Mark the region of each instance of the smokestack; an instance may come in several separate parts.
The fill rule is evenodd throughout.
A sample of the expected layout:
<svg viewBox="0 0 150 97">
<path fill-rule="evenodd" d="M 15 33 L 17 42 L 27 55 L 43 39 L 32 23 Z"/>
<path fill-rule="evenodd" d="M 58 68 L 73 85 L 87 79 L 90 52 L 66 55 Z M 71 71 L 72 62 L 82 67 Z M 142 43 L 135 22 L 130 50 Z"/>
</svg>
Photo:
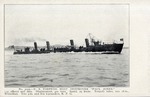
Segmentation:
<svg viewBox="0 0 150 97">
<path fill-rule="evenodd" d="M 37 44 L 38 43 L 34 42 L 34 47 L 36 51 L 37 49 Z"/>
<path fill-rule="evenodd" d="M 72 40 L 70 40 L 70 45 L 73 46 L 74 46 L 74 41 Z"/>
<path fill-rule="evenodd" d="M 50 46 L 49 41 L 46 41 L 47 48 L 48 52 L 50 50 Z"/>
<path fill-rule="evenodd" d="M 89 47 L 89 40 L 87 38 L 85 39 L 86 47 Z"/>
</svg>

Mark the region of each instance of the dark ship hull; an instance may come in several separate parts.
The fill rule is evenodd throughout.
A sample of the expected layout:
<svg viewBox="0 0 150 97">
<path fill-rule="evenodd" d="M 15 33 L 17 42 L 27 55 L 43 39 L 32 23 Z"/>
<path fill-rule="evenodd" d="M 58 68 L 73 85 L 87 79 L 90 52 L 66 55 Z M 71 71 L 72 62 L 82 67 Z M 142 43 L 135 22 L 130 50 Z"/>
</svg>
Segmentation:
<svg viewBox="0 0 150 97">
<path fill-rule="evenodd" d="M 96 46 L 91 46 L 87 47 L 85 51 L 88 52 L 98 52 L 109 53 L 113 53 L 111 54 L 116 53 L 121 53 L 123 47 L 123 43 L 118 44 L 120 43 L 116 44 L 108 44 Z"/>
<path fill-rule="evenodd" d="M 34 42 L 34 48 L 31 52 L 29 47 L 28 47 L 23 50 L 25 51 L 19 50 L 18 49 L 15 53 L 14 51 L 14 54 L 39 54 L 46 53 L 55 52 L 53 53 L 60 52 L 102 52 L 102 54 L 120 54 L 123 48 L 124 42 L 123 44 L 123 39 L 120 39 L 121 43 L 115 43 L 115 42 L 111 44 L 105 44 L 104 42 L 102 43 L 101 41 L 97 41 L 90 37 L 91 41 L 91 42 L 90 44 L 89 39 L 86 38 L 85 41 L 86 47 L 80 46 L 81 47 L 77 47 L 74 45 L 74 41 L 72 40 L 70 40 L 70 46 L 60 47 L 55 47 L 52 49 L 50 49 L 50 46 L 48 41 L 46 42 L 47 48 L 45 49 L 46 48 L 41 48 L 39 51 L 37 48 L 37 44 L 38 43 Z"/>
<path fill-rule="evenodd" d="M 117 54 L 121 53 L 122 49 L 123 49 L 123 45 L 125 44 L 122 43 L 116 43 L 112 44 L 108 44 L 93 46 L 95 45 L 91 46 L 84 47 L 74 48 L 75 47 L 70 48 L 64 47 L 66 48 L 55 48 L 54 50 L 55 54 L 57 52 L 102 52 L 104 54 Z"/>
<path fill-rule="evenodd" d="M 50 51 L 40 51 L 38 52 L 14 52 L 14 54 L 41 54 L 46 53 L 50 53 Z"/>
</svg>

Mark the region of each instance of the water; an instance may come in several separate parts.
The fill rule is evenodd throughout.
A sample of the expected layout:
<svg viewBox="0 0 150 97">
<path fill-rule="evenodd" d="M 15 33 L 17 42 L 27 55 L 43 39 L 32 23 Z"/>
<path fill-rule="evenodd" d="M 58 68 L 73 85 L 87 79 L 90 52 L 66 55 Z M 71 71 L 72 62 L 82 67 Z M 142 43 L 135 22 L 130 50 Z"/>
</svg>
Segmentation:
<svg viewBox="0 0 150 97">
<path fill-rule="evenodd" d="M 89 53 L 61 53 L 39 54 L 17 55 L 13 55 L 12 53 L 14 52 L 6 51 L 5 54 L 5 87 L 11 87 L 15 88 L 22 87 L 128 87 L 129 85 L 129 58 L 128 49 L 123 49 L 122 53 L 120 54 L 111 54 Z"/>
</svg>

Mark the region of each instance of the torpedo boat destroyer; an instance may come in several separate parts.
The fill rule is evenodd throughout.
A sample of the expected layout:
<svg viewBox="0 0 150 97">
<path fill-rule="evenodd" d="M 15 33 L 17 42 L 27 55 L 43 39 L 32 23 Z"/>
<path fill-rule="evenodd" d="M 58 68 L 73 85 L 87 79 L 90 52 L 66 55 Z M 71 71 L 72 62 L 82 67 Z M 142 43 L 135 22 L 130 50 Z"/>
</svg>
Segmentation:
<svg viewBox="0 0 150 97">
<path fill-rule="evenodd" d="M 124 42 L 123 43 L 123 38 L 120 39 L 120 42 L 107 43 L 101 42 L 103 41 L 96 40 L 92 37 L 90 35 L 90 40 L 87 38 L 85 38 L 85 42 L 86 46 L 85 47 L 83 46 L 76 47 L 74 44 L 74 42 L 71 38 L 70 43 L 70 45 L 69 46 L 61 47 L 50 47 L 49 41 L 46 42 L 46 44 L 47 48 L 42 48 L 38 49 L 37 44 L 38 43 L 34 42 L 34 49 L 32 50 L 31 51 L 29 47 L 24 48 L 24 51 L 20 50 L 17 50 L 13 53 L 16 54 L 39 54 L 46 53 L 55 52 L 53 53 L 60 52 L 101 52 L 103 54 L 120 54 L 123 48 Z"/>
</svg>

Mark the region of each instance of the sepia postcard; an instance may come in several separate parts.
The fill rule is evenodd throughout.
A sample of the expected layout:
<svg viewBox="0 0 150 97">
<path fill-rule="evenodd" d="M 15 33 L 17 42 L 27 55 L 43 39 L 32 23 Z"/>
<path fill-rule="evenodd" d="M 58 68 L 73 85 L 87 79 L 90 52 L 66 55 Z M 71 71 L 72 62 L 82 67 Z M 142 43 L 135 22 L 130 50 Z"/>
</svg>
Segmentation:
<svg viewBox="0 0 150 97">
<path fill-rule="evenodd" d="M 149 28 L 150 6 L 149 8 L 150 2 L 147 0 L 140 1 L 140 0 L 135 1 L 129 0 L 117 0 L 113 1 L 105 0 L 74 0 L 70 1 L 64 0 L 49 1 L 49 0 L 40 1 L 36 0 L 26 1 L 22 0 L 6 1 L 2 0 L 0 3 L 0 14 L 1 45 L 1 63 L 0 67 L 1 72 L 0 74 L 1 78 L 0 83 L 0 97 L 15 96 L 26 96 L 24 97 L 33 96 L 106 96 L 150 96 L 150 61 L 149 63 L 150 55 L 150 35 L 147 29 Z"/>
</svg>

